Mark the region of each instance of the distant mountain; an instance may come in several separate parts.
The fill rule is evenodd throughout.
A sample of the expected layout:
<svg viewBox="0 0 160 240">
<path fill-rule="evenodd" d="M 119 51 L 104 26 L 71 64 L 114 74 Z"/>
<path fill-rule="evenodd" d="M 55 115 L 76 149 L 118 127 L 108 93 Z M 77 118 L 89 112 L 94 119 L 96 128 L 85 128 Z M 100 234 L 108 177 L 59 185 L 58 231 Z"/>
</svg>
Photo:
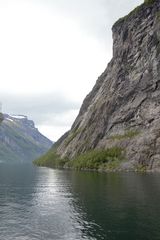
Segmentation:
<svg viewBox="0 0 160 240">
<path fill-rule="evenodd" d="M 43 154 L 52 146 L 53 142 L 48 139 L 39 132 L 37 128 L 35 128 L 34 122 L 30 120 L 25 116 L 21 115 L 13 115 L 3 114 L 4 119 L 0 125 L 0 162 L 11 162 L 9 163 L 18 162 L 30 162 L 36 158 Z"/>
</svg>

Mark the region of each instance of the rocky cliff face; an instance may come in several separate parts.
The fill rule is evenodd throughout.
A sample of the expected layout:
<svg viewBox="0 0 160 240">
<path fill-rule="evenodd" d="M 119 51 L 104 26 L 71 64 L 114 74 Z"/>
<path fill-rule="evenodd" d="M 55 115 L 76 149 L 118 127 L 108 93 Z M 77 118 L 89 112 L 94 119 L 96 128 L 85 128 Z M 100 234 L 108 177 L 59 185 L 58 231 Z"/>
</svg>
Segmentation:
<svg viewBox="0 0 160 240">
<path fill-rule="evenodd" d="M 34 122 L 30 120 L 25 116 L 18 115 L 16 116 L 12 116 L 7 114 L 3 114 L 4 119 L 0 126 L 0 162 L 11 162 L 9 163 L 18 162 L 22 162 L 31 161 L 43 154 L 51 147 L 52 143 L 52 142 L 42 135 L 35 127 Z"/>
<path fill-rule="evenodd" d="M 4 119 L 3 114 L 1 112 L 0 115 L 0 124 Z"/>
<path fill-rule="evenodd" d="M 4 119 L 3 114 L 0 112 L 0 124 Z"/>
<path fill-rule="evenodd" d="M 134 169 L 140 167 L 147 169 L 156 169 L 160 168 L 160 0 L 150 0 L 138 7 L 127 16 L 119 20 L 113 27 L 113 58 L 103 73 L 98 79 L 93 89 L 85 99 L 78 115 L 70 131 L 60 143 L 57 148 L 57 153 L 62 157 L 67 157 L 72 158 L 75 156 L 96 148 L 105 149 L 116 146 L 120 147 L 124 149 L 126 162 L 121 163 L 121 169 Z"/>
</svg>

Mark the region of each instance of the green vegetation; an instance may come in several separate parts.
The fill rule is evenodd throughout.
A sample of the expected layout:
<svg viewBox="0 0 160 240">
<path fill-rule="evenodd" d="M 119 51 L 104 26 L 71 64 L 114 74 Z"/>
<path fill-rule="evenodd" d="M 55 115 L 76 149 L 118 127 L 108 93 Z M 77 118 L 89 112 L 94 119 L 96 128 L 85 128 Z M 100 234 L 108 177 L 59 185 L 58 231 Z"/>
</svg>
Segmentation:
<svg viewBox="0 0 160 240">
<path fill-rule="evenodd" d="M 88 169 L 89 170 L 113 170 L 118 168 L 120 164 L 124 159 L 124 152 L 122 148 L 117 147 L 113 147 L 105 150 L 92 150 L 86 153 L 84 153 L 78 156 L 71 160 L 62 158 L 60 158 L 59 154 L 58 156 L 54 150 L 50 150 L 48 153 L 34 161 L 33 163 L 38 166 L 43 166 L 55 168 L 70 168 L 80 170 Z"/>
<path fill-rule="evenodd" d="M 109 161 L 102 166 L 102 170 L 112 171 L 116 170 L 120 167 L 120 163 L 123 162 L 121 161 L 125 159 L 119 160 L 121 159 L 116 159 L 113 161 Z M 101 171 L 101 168 L 100 169 Z"/>
<path fill-rule="evenodd" d="M 145 6 L 153 4 L 156 0 L 144 0 L 144 3 L 138 6 L 134 9 L 127 15 L 117 20 L 113 26 L 113 27 L 119 24 L 120 23 L 121 23 L 128 19 L 131 15 L 136 14 L 137 14 L 140 9 L 144 6 L 147 5 Z"/>
<path fill-rule="evenodd" d="M 142 164 L 138 164 L 135 169 L 137 172 L 146 172 L 147 170 L 147 166 Z"/>
<path fill-rule="evenodd" d="M 121 140 L 129 138 L 130 139 L 135 137 L 140 134 L 140 131 L 136 130 L 132 130 L 128 131 L 123 134 L 119 134 L 110 136 L 110 139 L 115 140 Z"/>
<path fill-rule="evenodd" d="M 143 4 L 142 4 L 138 6 L 134 9 L 127 15 L 119 19 L 114 23 L 113 27 L 114 27 L 120 23 L 121 23 L 128 19 L 131 15 L 135 14 L 139 11 Z"/>
<path fill-rule="evenodd" d="M 67 165 L 67 166 L 78 170 L 87 169 L 94 170 L 98 170 L 103 169 L 103 170 L 111 168 L 116 168 L 123 159 L 124 161 L 124 158 L 123 149 L 118 147 L 115 147 L 104 150 L 92 150 L 86 153 L 82 154 L 78 156 L 74 159 L 69 161 Z"/>
<path fill-rule="evenodd" d="M 33 161 L 33 165 L 34 164 L 38 166 L 44 166 L 54 168 L 60 168 L 64 167 L 65 163 L 69 160 L 66 159 L 63 159 L 59 157 L 60 156 L 56 154 L 55 150 L 51 150 L 53 149 L 50 150 L 44 155 L 37 159 Z"/>
<path fill-rule="evenodd" d="M 154 3 L 156 1 L 154 0 L 144 0 L 144 4 L 145 4 L 149 5 Z"/>
<path fill-rule="evenodd" d="M 114 147 L 104 150 L 101 149 L 91 150 L 85 153 L 79 155 L 73 159 L 62 158 L 56 153 L 56 149 L 51 149 L 53 150 L 48 151 L 48 153 L 38 159 L 34 161 L 34 164 L 40 166 L 44 166 L 56 168 L 65 168 L 63 167 L 70 168 L 80 170 L 88 169 L 91 170 L 108 170 L 112 171 L 113 170 L 118 169 L 122 161 L 125 160 L 124 155 L 124 149 L 123 149 L 119 147 Z M 136 137 L 139 133 L 140 135 L 140 131 L 136 130 L 128 130 L 122 135 L 114 135 L 109 138 L 112 140 L 122 140 L 128 138 L 130 139 Z M 73 132 L 72 133 L 67 140 L 67 143 L 71 142 L 75 137 L 79 133 L 80 129 Z"/>
</svg>

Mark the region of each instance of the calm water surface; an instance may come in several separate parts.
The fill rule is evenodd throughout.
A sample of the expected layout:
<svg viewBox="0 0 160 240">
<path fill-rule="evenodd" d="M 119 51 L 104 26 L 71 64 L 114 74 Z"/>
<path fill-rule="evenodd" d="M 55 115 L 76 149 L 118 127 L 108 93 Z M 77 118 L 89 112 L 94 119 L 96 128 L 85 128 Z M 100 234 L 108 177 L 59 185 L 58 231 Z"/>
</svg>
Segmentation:
<svg viewBox="0 0 160 240">
<path fill-rule="evenodd" d="M 160 240 L 160 174 L 135 174 L 131 173 L 121 174 L 103 174 L 83 172 L 78 172 L 55 170 L 44 168 L 38 168 L 28 165 L 10 166 L 0 164 L 0 240 L 74 240 L 79 240 L 83 239 L 92 240 L 100 239 L 111 240 Z"/>
</svg>

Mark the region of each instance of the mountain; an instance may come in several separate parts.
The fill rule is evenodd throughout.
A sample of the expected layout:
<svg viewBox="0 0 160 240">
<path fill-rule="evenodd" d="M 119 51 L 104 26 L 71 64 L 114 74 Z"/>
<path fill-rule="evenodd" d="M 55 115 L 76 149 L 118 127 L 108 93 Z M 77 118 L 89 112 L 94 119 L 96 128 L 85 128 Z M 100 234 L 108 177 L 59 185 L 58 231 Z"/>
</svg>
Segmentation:
<svg viewBox="0 0 160 240">
<path fill-rule="evenodd" d="M 52 146 L 53 142 L 52 142 L 41 134 L 35 126 L 33 121 L 29 120 L 26 116 L 18 115 L 13 115 L 3 114 L 3 120 L 0 125 L 0 162 L 11 162 L 9 163 L 18 162 L 27 162 L 32 161 L 36 158 L 43 154 Z"/>
<path fill-rule="evenodd" d="M 56 166 L 58 162 L 64 166 L 82 169 L 94 169 L 110 171 L 111 170 L 156 170 L 160 169 L 160 0 L 146 0 L 143 4 L 139 6 L 126 16 L 118 20 L 113 27 L 113 57 L 105 70 L 99 78 L 92 90 L 85 99 L 78 115 L 70 131 L 63 136 L 47 154 L 36 161 L 36 164 L 41 165 Z"/>
<path fill-rule="evenodd" d="M 1 112 L 0 115 L 0 124 L 4 119 L 3 114 Z"/>
</svg>

